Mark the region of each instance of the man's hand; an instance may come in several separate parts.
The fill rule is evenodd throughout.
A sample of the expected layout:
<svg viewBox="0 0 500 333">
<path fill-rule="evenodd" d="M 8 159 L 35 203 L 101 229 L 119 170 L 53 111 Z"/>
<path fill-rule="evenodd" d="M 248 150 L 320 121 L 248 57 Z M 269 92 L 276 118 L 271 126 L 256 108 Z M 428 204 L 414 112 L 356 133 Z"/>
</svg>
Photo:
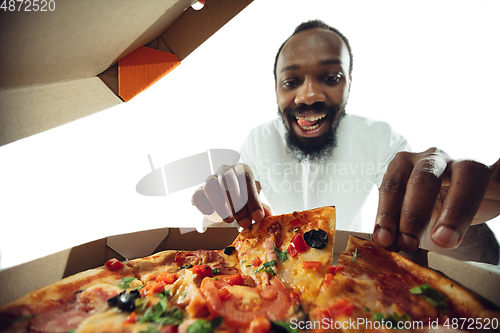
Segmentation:
<svg viewBox="0 0 500 333">
<path fill-rule="evenodd" d="M 418 248 L 428 226 L 431 225 L 430 236 L 432 241 L 437 245 L 444 248 L 455 248 L 459 246 L 470 224 L 482 223 L 500 214 L 500 159 L 491 167 L 469 160 L 452 160 L 442 151 L 432 148 L 422 153 L 399 152 L 390 164 L 384 176 L 379 192 L 379 204 L 373 237 L 375 242 L 384 247 L 393 247 L 409 252 L 414 251 Z"/>
<path fill-rule="evenodd" d="M 222 218 L 224 222 L 230 223 L 236 220 L 240 226 L 246 228 L 250 226 L 253 220 L 259 222 L 266 216 L 271 215 L 269 207 L 261 203 L 258 196 L 260 191 L 260 184 L 255 180 L 251 168 L 241 162 L 232 167 L 224 166 L 219 169 L 216 175 L 210 176 L 202 187 L 198 188 L 192 196 L 192 204 L 198 208 L 205 215 L 211 215 L 215 212 Z"/>
</svg>

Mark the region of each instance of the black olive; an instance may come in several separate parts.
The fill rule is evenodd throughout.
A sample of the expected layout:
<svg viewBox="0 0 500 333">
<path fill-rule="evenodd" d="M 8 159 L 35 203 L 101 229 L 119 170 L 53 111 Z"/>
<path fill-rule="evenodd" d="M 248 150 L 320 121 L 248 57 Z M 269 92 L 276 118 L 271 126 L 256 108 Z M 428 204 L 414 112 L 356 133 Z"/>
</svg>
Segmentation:
<svg viewBox="0 0 500 333">
<path fill-rule="evenodd" d="M 321 249 L 325 248 L 328 242 L 328 234 L 324 230 L 320 229 L 317 230 L 313 229 L 303 234 L 303 236 L 306 243 L 310 246 L 317 249 Z"/>
<path fill-rule="evenodd" d="M 227 255 L 231 255 L 235 249 L 235 247 L 231 246 L 227 247 L 223 250 L 223 253 Z"/>
<path fill-rule="evenodd" d="M 131 312 L 135 309 L 135 300 L 139 298 L 140 298 L 140 292 L 137 290 L 133 290 L 129 293 L 120 295 L 118 299 L 118 307 L 119 309 L 124 311 Z"/>
<path fill-rule="evenodd" d="M 125 291 L 122 291 L 121 293 L 107 300 L 109 306 L 112 307 L 116 306 L 118 305 L 118 301 L 119 297 L 125 293 Z"/>
<path fill-rule="evenodd" d="M 125 291 L 124 291 L 117 295 L 107 300 L 109 306 L 113 307 L 117 306 L 119 309 L 124 311 L 131 312 L 135 309 L 135 300 L 139 298 L 140 298 L 140 292 L 137 290 L 133 290 L 129 293 L 125 295 Z"/>
</svg>

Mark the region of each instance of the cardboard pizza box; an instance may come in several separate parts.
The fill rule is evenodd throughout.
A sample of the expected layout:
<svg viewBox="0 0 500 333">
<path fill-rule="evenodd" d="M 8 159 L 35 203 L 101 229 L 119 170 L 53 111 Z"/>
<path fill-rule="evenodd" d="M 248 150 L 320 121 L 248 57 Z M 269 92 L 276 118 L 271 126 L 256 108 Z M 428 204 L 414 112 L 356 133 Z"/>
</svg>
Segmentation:
<svg viewBox="0 0 500 333">
<path fill-rule="evenodd" d="M 150 0 L 146 1 L 128 0 L 87 0 L 83 1 L 65 0 L 48 0 L 28 8 L 30 2 L 17 1 L 0 10 L 0 116 L 0 146 L 50 129 L 122 103 L 141 91 L 181 62 L 200 45 L 248 5 L 253 0 L 225 0 L 207 1 L 201 10 L 195 10 L 191 7 L 198 0 Z M 119 61 L 131 60 L 121 69 L 133 70 L 125 82 L 119 81 Z M 124 94 L 120 92 L 126 86 L 132 87 L 133 92 Z M 146 50 L 147 55 L 139 54 Z"/>
<path fill-rule="evenodd" d="M 196 229 L 166 228 L 143 231 L 106 237 L 61 251 L 51 255 L 0 271 L 0 283 L 3 287 L 0 293 L 0 306 L 7 304 L 27 293 L 76 273 L 103 265 L 108 259 L 115 258 L 122 260 L 139 258 L 164 250 L 171 250 L 222 249 L 231 244 L 240 231 L 235 227 L 222 224 L 209 226 L 204 233 L 199 233 Z M 500 308 L 500 273 L 497 266 L 487 265 L 481 265 L 460 261 L 437 254 L 424 251 L 419 251 L 411 255 L 405 254 L 421 264 L 439 271 L 468 288 L 486 300 Z M 336 230 L 333 264 L 337 262 L 340 255 L 346 247 L 350 235 L 370 240 L 372 235 L 368 233 L 358 233 Z"/>
<path fill-rule="evenodd" d="M 193 228 L 186 229 L 178 228 L 163 228 L 110 236 L 73 247 L 23 264 L 0 270 L 0 285 L 4 286 L 0 292 L 0 307 L 32 291 L 66 277 L 83 271 L 101 266 L 109 259 L 114 258 L 121 260 L 140 258 L 165 250 L 173 250 L 222 249 L 232 243 L 240 231 L 235 227 L 214 225 L 208 228 L 201 234 Z"/>
</svg>

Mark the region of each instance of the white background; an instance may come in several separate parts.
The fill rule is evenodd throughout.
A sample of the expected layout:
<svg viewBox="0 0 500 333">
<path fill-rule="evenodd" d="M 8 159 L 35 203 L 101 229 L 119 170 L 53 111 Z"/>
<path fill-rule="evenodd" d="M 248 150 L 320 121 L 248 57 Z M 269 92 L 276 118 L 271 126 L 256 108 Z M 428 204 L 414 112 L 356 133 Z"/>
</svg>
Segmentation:
<svg viewBox="0 0 500 333">
<path fill-rule="evenodd" d="M 498 135 L 500 76 L 498 37 L 500 30 L 500 1 L 414 1 L 256 0 L 192 54 L 175 70 L 130 102 L 37 135 L 0 147 L 0 248 L 2 259 L 0 267 L 4 268 L 92 240 L 114 234 L 170 226 L 198 226 L 202 218 L 189 201 L 194 188 L 161 197 L 145 197 L 134 192 L 137 182 L 151 170 L 147 154 L 151 154 L 155 167 L 213 148 L 238 149 L 251 128 L 274 118 L 276 114 L 272 68 L 277 49 L 300 22 L 318 18 L 339 29 L 349 38 L 354 53 L 353 82 L 347 112 L 389 122 L 395 129 L 406 137 L 416 152 L 436 145 L 455 158 L 472 158 L 488 164 L 494 163 L 500 156 Z M 371 231 L 376 203 L 375 195 L 365 210 L 365 231 Z M 500 236 L 500 222 L 497 218 L 490 224 Z"/>
</svg>

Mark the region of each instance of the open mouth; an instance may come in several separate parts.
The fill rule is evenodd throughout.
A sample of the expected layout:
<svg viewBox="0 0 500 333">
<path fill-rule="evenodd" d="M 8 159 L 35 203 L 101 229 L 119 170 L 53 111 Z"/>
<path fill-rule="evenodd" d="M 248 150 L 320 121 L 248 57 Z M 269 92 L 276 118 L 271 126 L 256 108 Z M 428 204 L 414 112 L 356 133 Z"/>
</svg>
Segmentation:
<svg viewBox="0 0 500 333">
<path fill-rule="evenodd" d="M 304 117 L 300 116 L 296 116 L 296 121 L 300 128 L 305 131 L 312 131 L 318 129 L 324 121 L 325 117 L 326 118 L 327 114 L 321 114 L 323 115 L 308 116 Z"/>
</svg>

